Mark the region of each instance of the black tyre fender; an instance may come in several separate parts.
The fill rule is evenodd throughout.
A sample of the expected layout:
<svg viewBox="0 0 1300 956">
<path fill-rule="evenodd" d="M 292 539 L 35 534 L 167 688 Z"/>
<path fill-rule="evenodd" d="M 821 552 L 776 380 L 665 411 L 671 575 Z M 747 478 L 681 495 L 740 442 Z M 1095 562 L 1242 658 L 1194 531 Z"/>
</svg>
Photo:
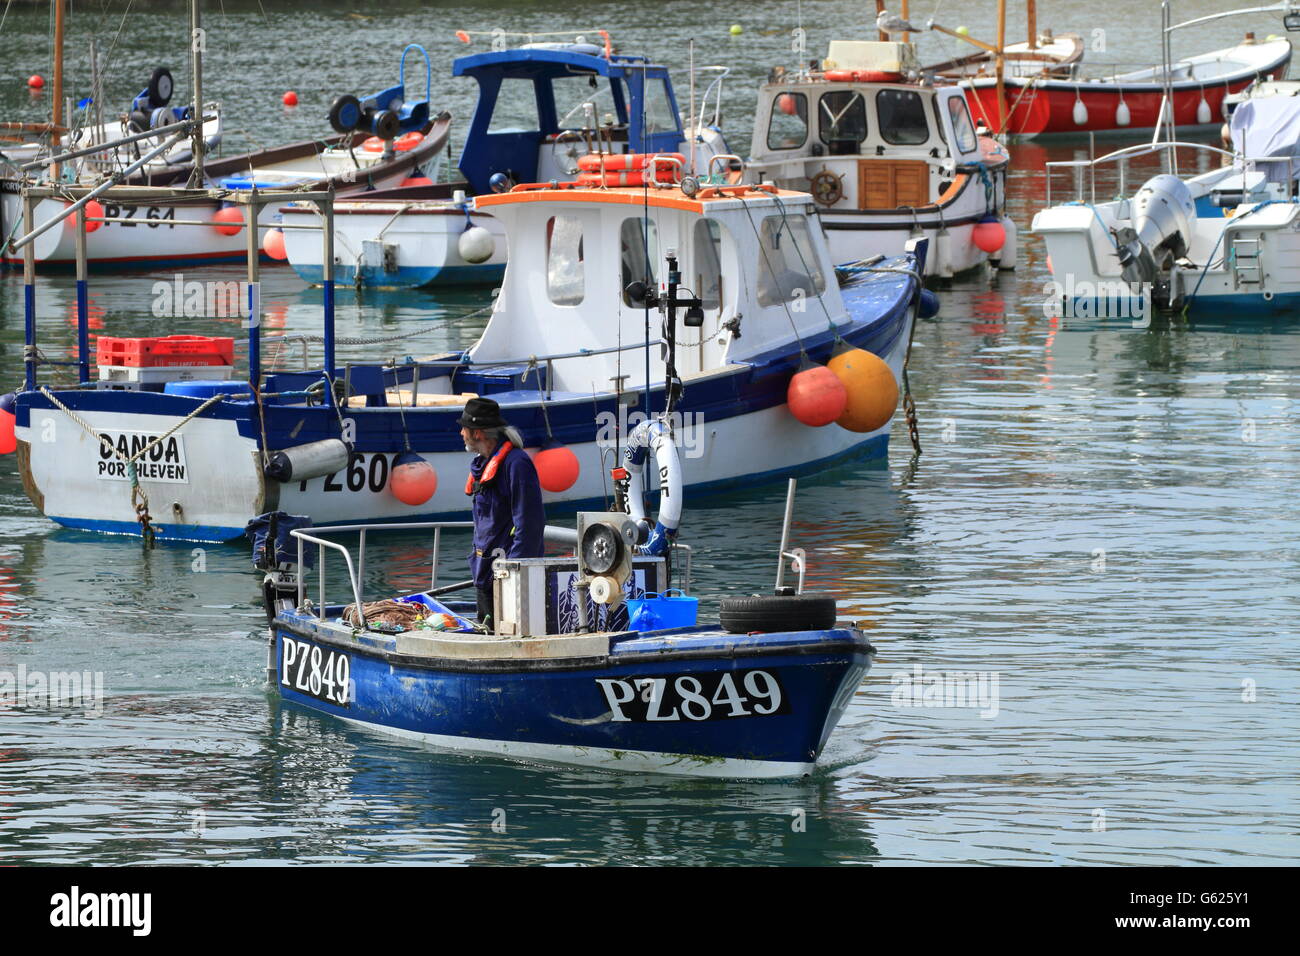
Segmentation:
<svg viewBox="0 0 1300 956">
<path fill-rule="evenodd" d="M 157 107 L 167 106 L 172 96 L 174 87 L 173 77 L 169 70 L 164 67 L 158 67 L 152 73 L 147 87 L 149 100 Z"/>
<path fill-rule="evenodd" d="M 742 597 L 724 597 L 721 602 L 720 619 L 723 629 L 730 633 L 824 630 L 833 627 L 837 616 L 836 601 L 830 594 L 809 592 L 801 594 L 779 595 L 758 595 Z"/>
<path fill-rule="evenodd" d="M 336 98 L 330 109 L 328 117 L 331 127 L 340 134 L 345 134 L 353 131 L 361 125 L 363 118 L 363 113 L 360 102 L 356 97 L 350 94 L 345 94 Z"/>
</svg>

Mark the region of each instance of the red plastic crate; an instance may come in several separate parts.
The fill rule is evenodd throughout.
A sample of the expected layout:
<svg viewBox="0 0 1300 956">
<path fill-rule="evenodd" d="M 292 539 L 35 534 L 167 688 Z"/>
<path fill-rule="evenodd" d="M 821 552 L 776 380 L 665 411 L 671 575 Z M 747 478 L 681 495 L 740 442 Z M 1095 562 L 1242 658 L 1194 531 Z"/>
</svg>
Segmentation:
<svg viewBox="0 0 1300 956">
<path fill-rule="evenodd" d="M 96 346 L 96 364 L 103 366 L 161 367 L 215 366 L 233 365 L 234 341 L 232 337 L 213 337 L 193 335 L 173 335 L 164 337 L 123 338 L 99 336 Z"/>
</svg>

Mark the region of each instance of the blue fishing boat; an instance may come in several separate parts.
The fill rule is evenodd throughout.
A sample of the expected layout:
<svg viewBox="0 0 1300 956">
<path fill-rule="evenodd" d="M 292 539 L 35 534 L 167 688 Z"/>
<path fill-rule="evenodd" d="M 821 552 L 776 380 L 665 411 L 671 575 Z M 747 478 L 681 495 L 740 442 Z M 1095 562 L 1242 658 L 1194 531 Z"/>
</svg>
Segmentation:
<svg viewBox="0 0 1300 956">
<path fill-rule="evenodd" d="M 503 274 L 507 247 L 503 223 L 486 212 L 473 209 L 469 198 L 525 183 L 575 180 L 582 156 L 602 149 L 617 155 L 688 154 L 693 150 L 699 168 L 729 151 L 717 123 L 724 70 L 713 75 L 701 101 L 713 110 L 690 111 L 693 127 L 688 131 L 668 70 L 645 57 L 614 52 L 609 44 L 553 41 L 472 53 L 454 60 L 451 75 L 475 80 L 479 94 L 457 167 L 465 180 L 437 184 L 420 177 L 399 188 L 356 194 L 334 204 L 335 278 L 340 284 L 382 289 L 499 282 Z M 312 203 L 295 203 L 282 207 L 287 258 L 301 278 L 316 285 L 324 279 L 319 213 Z"/>
<path fill-rule="evenodd" d="M 638 556 L 635 541 L 647 532 L 621 513 L 579 514 L 574 556 L 498 561 L 495 606 L 501 617 L 491 634 L 464 617 L 473 607 L 444 597 L 455 585 L 367 605 L 360 595 L 367 537 L 383 529 L 303 528 L 301 519 L 269 527 L 269 518 L 258 522 L 258 564 L 270 571 L 265 592 L 271 629 L 267 672 L 284 700 L 351 723 L 448 750 L 608 769 L 731 778 L 784 778 L 808 775 L 870 665 L 873 649 L 855 623 L 836 620 L 834 598 L 779 587 L 772 595 L 723 599 L 720 624 L 697 624 L 693 597 L 660 598 L 648 593 L 664 589 L 668 573 L 666 558 Z M 351 590 L 349 604 L 313 603 L 305 597 L 311 556 L 323 562 L 336 551 L 344 554 Z M 645 620 L 648 606 L 688 608 L 666 620 Z M 358 559 L 335 539 L 338 534 L 361 532 Z M 586 610 L 567 620 L 562 608 L 566 602 Z M 411 609 L 397 620 L 381 618 L 393 609 Z M 455 525 L 427 525 L 435 534 Z M 629 618 L 627 604 L 642 605 Z"/>
<path fill-rule="evenodd" d="M 843 460 L 884 460 L 916 317 L 935 306 L 920 284 L 927 242 L 919 239 L 905 255 L 836 271 L 809 195 L 770 186 L 707 184 L 681 172 L 681 159 L 654 153 L 651 180 L 640 187 L 618 185 L 629 170 L 595 172 L 596 182 L 524 184 L 474 201 L 506 225 L 511 250 L 506 275 L 483 333 L 469 349 L 398 361 L 341 364 L 335 360 L 332 283 L 325 281 L 321 367 L 264 371 L 261 311 L 255 257 L 250 265 L 247 367 L 236 381 L 231 340 L 207 367 L 119 368 L 106 364 L 102 337 L 97 381 L 92 379 L 83 290 L 79 285 L 78 386 L 49 388 L 36 381 L 43 357 L 36 339 L 34 265 L 28 270 L 26 380 L 10 402 L 17 462 L 24 488 L 40 511 L 66 527 L 177 540 L 224 541 L 239 538 L 251 516 L 275 510 L 308 515 L 320 524 L 453 520 L 468 514 L 458 419 L 470 396 L 493 397 L 534 458 L 549 508 L 606 501 L 605 457 L 642 433 L 665 480 L 696 493 L 816 471 Z M 636 430 L 665 409 L 670 417 L 655 437 Z M 419 466 L 430 479 L 413 485 L 396 478 Z M 595 164 L 626 162 L 622 154 L 598 153 Z M 241 197 L 250 206 L 277 200 L 260 193 Z"/>
</svg>

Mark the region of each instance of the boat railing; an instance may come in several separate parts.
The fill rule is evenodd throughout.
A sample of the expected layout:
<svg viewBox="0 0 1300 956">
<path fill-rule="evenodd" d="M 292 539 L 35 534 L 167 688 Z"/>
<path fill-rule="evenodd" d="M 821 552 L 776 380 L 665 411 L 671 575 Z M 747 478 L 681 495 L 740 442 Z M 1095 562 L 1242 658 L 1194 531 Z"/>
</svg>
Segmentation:
<svg viewBox="0 0 1300 956">
<path fill-rule="evenodd" d="M 695 121 L 694 135 L 698 136 L 711 127 L 721 127 L 721 104 L 723 80 L 730 71 L 728 66 L 699 66 L 694 69 L 693 74 L 715 74 L 701 97 L 699 112 Z M 711 113 L 708 109 L 711 97 L 713 102 Z"/>
<path fill-rule="evenodd" d="M 1180 148 L 1212 154 L 1232 160 L 1234 164 L 1242 167 L 1243 173 L 1259 165 L 1274 165 L 1285 162 L 1288 166 L 1288 180 L 1293 180 L 1293 160 L 1289 157 L 1247 157 L 1238 153 L 1207 144 L 1174 140 L 1135 144 L 1103 155 L 1086 159 L 1050 161 L 1046 163 L 1046 203 L 1049 208 L 1053 205 L 1052 194 L 1053 171 L 1064 169 L 1074 169 L 1075 201 L 1085 201 L 1084 176 L 1086 170 L 1089 179 L 1088 202 L 1096 203 L 1096 171 L 1099 166 L 1116 164 L 1119 175 L 1118 191 L 1122 197 L 1127 191 L 1127 163 L 1133 158 L 1158 153 L 1167 155 Z"/>
<path fill-rule="evenodd" d="M 352 597 L 360 627 L 365 628 L 364 604 L 362 598 L 366 560 L 367 534 L 371 532 L 399 530 L 404 531 L 433 531 L 430 579 L 430 591 L 436 591 L 441 537 L 443 529 L 473 529 L 473 521 L 441 521 L 434 522 L 323 526 L 294 530 L 290 532 L 298 541 L 297 608 L 303 608 L 306 595 L 304 567 L 305 545 L 309 542 L 317 545 L 318 578 L 316 607 L 318 619 L 324 620 L 327 603 L 326 590 L 326 549 L 337 551 L 343 555 L 347 570 Z M 345 545 L 319 537 L 319 533 L 358 533 L 358 559 L 354 565 L 351 552 Z M 469 586 L 472 581 L 453 586 L 456 590 Z"/>
<path fill-rule="evenodd" d="M 512 365 L 527 365 L 530 369 L 546 366 L 546 390 L 548 399 L 554 389 L 554 363 L 606 354 L 665 346 L 667 342 L 661 338 L 648 341 L 545 355 L 535 355 L 471 360 L 467 354 L 457 358 L 437 359 L 426 361 L 415 361 L 384 367 L 395 370 L 415 369 L 416 373 L 413 377 L 413 403 L 418 394 L 418 386 L 423 376 L 418 372 L 423 369 L 445 370 L 449 373 L 470 368 L 489 368 Z M 303 371 L 309 371 L 308 343 L 324 340 L 322 336 L 304 333 L 293 334 L 267 337 L 266 341 L 285 344 L 299 341 L 303 347 Z M 345 345 L 368 345 L 391 341 L 394 337 L 372 339 L 337 338 L 335 343 Z M 350 370 L 355 366 L 350 363 L 344 366 L 345 385 L 349 384 Z"/>
<path fill-rule="evenodd" d="M 305 548 L 308 543 L 317 545 L 317 588 L 315 609 L 318 620 L 324 620 L 328 603 L 326 589 L 326 549 L 342 554 L 347 572 L 350 591 L 360 628 L 365 630 L 364 597 L 364 577 L 366 568 L 367 536 L 373 532 L 402 531 L 433 531 L 430 564 L 430 596 L 469 589 L 474 581 L 467 580 L 448 585 L 438 586 L 439 560 L 442 532 L 446 530 L 471 530 L 475 524 L 471 521 L 436 521 L 415 523 L 398 522 L 352 525 L 319 526 L 291 531 L 291 535 L 297 539 L 297 608 L 304 609 L 306 599 Z M 544 528 L 544 539 L 548 544 L 576 545 L 577 538 L 575 529 L 549 525 Z M 354 533 L 358 535 L 356 562 L 347 545 L 325 539 L 320 534 Z M 684 590 L 689 590 L 692 551 L 689 546 L 674 542 L 674 550 L 685 551 L 684 574 Z"/>
</svg>

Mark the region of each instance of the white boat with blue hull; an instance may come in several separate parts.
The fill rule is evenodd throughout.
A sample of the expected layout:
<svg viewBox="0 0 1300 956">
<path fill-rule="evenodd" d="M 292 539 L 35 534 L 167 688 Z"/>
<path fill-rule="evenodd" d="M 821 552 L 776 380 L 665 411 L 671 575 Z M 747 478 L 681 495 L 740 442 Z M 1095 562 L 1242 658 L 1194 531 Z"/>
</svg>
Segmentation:
<svg viewBox="0 0 1300 956">
<path fill-rule="evenodd" d="M 38 389 L 36 349 L 29 350 L 27 386 L 13 399 L 19 469 L 27 492 L 42 513 L 65 526 L 118 533 L 142 533 L 135 505 L 143 494 L 152 510 L 148 532 L 165 539 L 212 541 L 236 539 L 251 516 L 276 509 L 306 515 L 324 524 L 451 519 L 469 513 L 463 486 L 466 463 L 457 420 L 469 395 L 491 395 L 534 453 L 548 506 L 605 500 L 609 488 L 603 460 L 633 432 L 638 417 L 666 410 L 673 440 L 655 454 L 679 456 L 681 488 L 722 489 L 815 470 L 848 458 L 884 459 L 917 309 L 925 243 L 902 258 L 861 265 L 842 289 L 806 195 L 752 186 L 622 188 L 532 185 L 476 200 L 507 226 L 511 264 L 480 339 L 466 351 L 400 363 L 338 366 L 333 357 L 332 285 L 325 285 L 325 367 L 262 374 L 260 322 L 250 323 L 247 381 L 150 380 L 132 388 L 90 380 L 88 351 L 79 388 Z M 839 406 L 820 418 L 806 414 L 795 381 L 808 363 L 830 363 L 812 375 L 840 390 Z M 441 477 L 412 494 L 395 480 L 406 455 L 419 456 Z M 121 473 L 134 442 L 166 437 L 151 453 L 173 458 L 136 472 L 134 484 Z"/>
<path fill-rule="evenodd" d="M 716 75 L 702 99 L 716 104 L 712 118 L 700 116 L 691 135 L 684 129 L 668 69 L 641 56 L 619 54 L 588 43 L 542 42 L 462 56 L 452 63 L 452 76 L 474 78 L 480 92 L 457 166 L 465 180 L 449 184 L 414 185 L 357 195 L 334 205 L 336 283 L 378 289 L 497 283 L 503 274 L 506 251 L 504 227 L 490 215 L 472 209 L 466 198 L 528 182 L 571 181 L 579 175 L 577 159 L 599 146 L 614 155 L 685 154 L 694 148 L 696 164 L 703 170 L 714 156 L 729 153 L 716 121 L 723 75 Z M 324 276 L 319 235 L 321 216 L 312 204 L 293 203 L 282 208 L 287 258 L 304 281 L 318 285 Z M 528 90 L 521 114 L 520 89 Z"/>
<path fill-rule="evenodd" d="M 1047 207 L 1035 215 L 1031 229 L 1044 237 L 1054 281 L 1047 289 L 1069 316 L 1149 316 L 1151 308 L 1286 314 L 1300 306 L 1300 204 L 1300 103 L 1291 95 L 1261 95 L 1241 99 L 1229 118 L 1228 149 L 1179 140 L 1169 110 L 1155 140 L 1094 158 L 1047 163 Z M 1129 196 L 1128 162 L 1155 154 L 1163 161 L 1165 172 L 1147 180 Z M 1052 173 L 1059 170 L 1074 173 L 1074 200 L 1052 205 Z M 1097 171 L 1118 172 L 1118 196 L 1097 202 Z M 1193 176 L 1182 173 L 1190 155 L 1200 168 L 1215 162 L 1219 166 Z"/>
<path fill-rule="evenodd" d="M 629 630 L 626 600 L 645 601 L 651 589 L 664 590 L 668 571 L 664 558 L 634 557 L 636 532 L 623 514 L 580 515 L 575 556 L 499 562 L 494 601 L 500 617 L 493 634 L 464 618 L 472 606 L 444 600 L 455 585 L 395 599 L 416 610 L 396 621 L 376 620 L 385 604 L 364 604 L 350 547 L 338 542 L 338 528 L 292 531 L 323 562 L 335 550 L 345 553 L 353 600 L 347 606 L 306 601 L 304 585 L 316 576 L 281 552 L 266 582 L 267 609 L 271 627 L 268 672 L 282 698 L 325 715 L 444 749 L 615 770 L 733 778 L 789 778 L 809 773 L 869 667 L 873 649 L 855 623 L 835 620 L 834 598 L 778 587 L 778 595 L 723 600 L 721 624 Z M 559 600 L 589 593 L 586 616 L 566 627 L 558 610 Z M 594 552 L 587 545 L 594 535 L 619 545 Z M 599 578 L 616 583 L 598 593 Z"/>
</svg>

